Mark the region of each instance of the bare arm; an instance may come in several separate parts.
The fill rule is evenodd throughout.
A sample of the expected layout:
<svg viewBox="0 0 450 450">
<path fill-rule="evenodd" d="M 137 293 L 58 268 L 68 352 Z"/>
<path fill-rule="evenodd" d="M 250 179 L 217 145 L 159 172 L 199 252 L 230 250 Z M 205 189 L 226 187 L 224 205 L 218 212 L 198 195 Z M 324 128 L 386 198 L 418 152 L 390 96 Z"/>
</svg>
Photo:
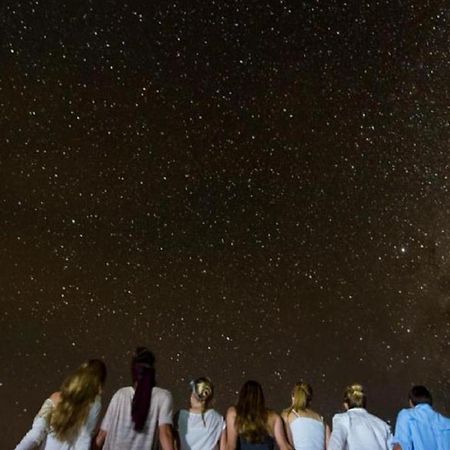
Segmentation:
<svg viewBox="0 0 450 450">
<path fill-rule="evenodd" d="M 163 450 L 175 450 L 172 429 L 170 424 L 164 424 L 159 426 L 159 439 L 161 446 Z"/>
<path fill-rule="evenodd" d="M 325 446 L 327 450 L 328 448 L 328 447 L 331 435 L 331 430 L 329 425 L 327 424 L 325 424 Z"/>
<path fill-rule="evenodd" d="M 292 433 L 290 428 L 289 417 L 289 412 L 285 412 L 287 411 L 283 412 L 281 416 L 283 420 L 284 428 L 286 435 L 291 446 L 293 447 L 294 444 L 293 441 Z"/>
<path fill-rule="evenodd" d="M 227 444 L 226 433 L 226 429 L 224 429 L 221 434 L 220 440 L 219 443 L 219 450 L 227 450 Z"/>
<path fill-rule="evenodd" d="M 274 432 L 274 436 L 277 444 L 280 450 L 292 450 L 292 448 L 288 441 L 287 442 L 286 435 L 284 429 L 283 421 L 279 415 L 274 413 L 276 416 L 274 419 L 274 424 L 273 428 Z"/>
<path fill-rule="evenodd" d="M 95 439 L 95 444 L 98 449 L 101 449 L 103 446 L 107 433 L 105 430 L 100 429 Z"/>
<path fill-rule="evenodd" d="M 226 417 L 226 443 L 225 450 L 236 450 L 236 446 L 238 437 L 238 433 L 235 422 L 236 420 L 236 411 L 234 407 L 230 407 L 227 412 Z"/>
<path fill-rule="evenodd" d="M 174 445 L 175 450 L 179 450 L 181 448 L 180 443 L 180 438 L 179 434 L 178 423 L 180 412 L 181 411 L 177 411 L 174 416 L 173 423 L 173 430 L 172 428 L 173 433 Z"/>
</svg>

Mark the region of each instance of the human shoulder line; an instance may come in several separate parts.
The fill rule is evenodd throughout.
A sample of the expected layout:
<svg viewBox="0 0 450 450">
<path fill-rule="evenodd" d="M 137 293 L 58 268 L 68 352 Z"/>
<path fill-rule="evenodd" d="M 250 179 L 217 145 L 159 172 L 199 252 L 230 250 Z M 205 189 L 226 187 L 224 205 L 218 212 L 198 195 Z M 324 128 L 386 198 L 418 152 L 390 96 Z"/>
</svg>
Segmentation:
<svg viewBox="0 0 450 450">
<path fill-rule="evenodd" d="M 61 398 L 61 392 L 58 391 L 53 393 L 49 396 L 49 400 L 55 405 L 60 402 Z"/>
<path fill-rule="evenodd" d="M 168 390 L 168 389 L 157 386 L 154 386 L 153 388 L 153 392 L 158 393 L 159 393 L 167 395 L 172 395 L 171 391 Z"/>
</svg>

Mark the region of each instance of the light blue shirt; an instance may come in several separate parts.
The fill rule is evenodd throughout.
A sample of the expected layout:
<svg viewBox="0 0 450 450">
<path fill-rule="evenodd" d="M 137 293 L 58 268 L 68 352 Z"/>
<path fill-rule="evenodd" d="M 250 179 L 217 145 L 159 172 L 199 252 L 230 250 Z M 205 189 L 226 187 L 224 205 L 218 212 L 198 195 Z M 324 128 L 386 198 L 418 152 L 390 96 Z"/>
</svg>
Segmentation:
<svg viewBox="0 0 450 450">
<path fill-rule="evenodd" d="M 445 417 L 433 410 L 431 406 L 427 404 L 420 404 L 412 408 L 404 409 L 400 411 L 397 418 L 395 430 L 394 443 L 400 444 L 402 450 L 450 450 L 450 419 Z"/>
</svg>

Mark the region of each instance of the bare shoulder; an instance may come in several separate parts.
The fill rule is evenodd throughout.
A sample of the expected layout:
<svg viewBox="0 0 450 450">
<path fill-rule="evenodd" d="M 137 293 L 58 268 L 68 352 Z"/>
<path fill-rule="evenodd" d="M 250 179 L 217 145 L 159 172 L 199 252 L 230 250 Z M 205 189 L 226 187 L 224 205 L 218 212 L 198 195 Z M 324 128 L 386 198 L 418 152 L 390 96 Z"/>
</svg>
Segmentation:
<svg viewBox="0 0 450 450">
<path fill-rule="evenodd" d="M 234 406 L 230 406 L 227 410 L 226 414 L 226 418 L 228 419 L 232 419 L 236 417 L 237 411 L 236 413 L 236 408 Z"/>
<path fill-rule="evenodd" d="M 276 411 L 272 410 L 268 410 L 267 412 L 268 414 L 267 419 L 271 429 L 272 428 L 273 428 L 275 424 L 279 421 L 281 421 L 281 417 Z"/>
<path fill-rule="evenodd" d="M 57 404 L 61 401 L 61 392 L 57 391 L 59 392 L 56 392 L 52 393 L 50 397 L 49 397 L 52 402 L 56 405 Z"/>
<path fill-rule="evenodd" d="M 310 410 L 310 412 L 311 418 L 321 421 L 323 420 L 323 417 L 317 412 L 313 410 Z"/>
<path fill-rule="evenodd" d="M 269 410 L 271 409 L 267 410 L 268 416 L 270 419 L 275 420 L 281 417 L 279 413 L 273 410 Z"/>
</svg>

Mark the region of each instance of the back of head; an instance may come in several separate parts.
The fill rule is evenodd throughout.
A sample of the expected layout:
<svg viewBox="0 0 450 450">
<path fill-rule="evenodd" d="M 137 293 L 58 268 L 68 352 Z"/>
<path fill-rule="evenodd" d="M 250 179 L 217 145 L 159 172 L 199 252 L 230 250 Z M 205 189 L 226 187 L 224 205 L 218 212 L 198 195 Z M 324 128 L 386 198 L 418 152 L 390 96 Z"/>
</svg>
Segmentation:
<svg viewBox="0 0 450 450">
<path fill-rule="evenodd" d="M 202 420 L 206 426 L 204 415 L 205 411 L 209 408 L 214 396 L 214 387 L 211 380 L 206 377 L 200 377 L 190 382 L 190 386 L 192 390 L 192 394 L 195 398 L 201 404 L 201 408 Z"/>
<path fill-rule="evenodd" d="M 65 379 L 61 387 L 61 399 L 56 406 L 51 418 L 51 425 L 58 439 L 62 441 L 70 441 L 75 437 L 86 419 L 89 412 L 90 405 L 94 402 L 101 389 L 101 381 L 98 373 L 90 368 L 87 363 L 84 363 L 74 372 Z"/>
<path fill-rule="evenodd" d="M 432 396 L 431 394 L 425 386 L 421 385 L 415 385 L 417 386 L 413 386 L 409 393 L 409 399 L 414 406 L 418 405 L 419 404 L 428 404 L 432 407 Z"/>
<path fill-rule="evenodd" d="M 267 435 L 267 422 L 268 412 L 265 405 L 265 401 L 263 391 L 261 386 L 257 381 L 249 380 L 242 387 L 239 394 L 238 402 L 236 406 L 236 422 L 238 431 L 244 438 L 250 442 L 262 442 Z"/>
<path fill-rule="evenodd" d="M 198 401 L 207 406 L 209 405 L 213 398 L 214 392 L 214 387 L 211 380 L 206 377 L 201 377 L 191 381 L 190 385 L 192 390 L 192 393 Z"/>
<path fill-rule="evenodd" d="M 155 361 L 153 353 L 145 347 L 138 347 L 133 355 L 131 367 L 133 381 L 135 388 L 132 404 L 132 409 L 131 413 L 135 431 L 142 432 L 147 419 L 150 408 L 152 390 L 155 385 L 155 371 L 153 366 Z"/>
<path fill-rule="evenodd" d="M 349 410 L 350 409 L 358 407 L 361 408 L 366 408 L 367 399 L 363 386 L 359 384 L 352 384 L 345 389 L 344 396 L 344 401 L 347 405 Z"/>
<path fill-rule="evenodd" d="M 309 407 L 312 400 L 313 393 L 312 388 L 309 384 L 302 382 L 298 382 L 294 387 L 292 393 L 292 404 L 291 409 L 297 412 L 305 410 Z"/>
<path fill-rule="evenodd" d="M 107 374 L 107 369 L 105 364 L 102 360 L 98 359 L 90 359 L 85 363 L 81 366 L 92 372 L 93 376 L 97 378 L 98 381 L 101 388 L 105 385 Z"/>
</svg>

